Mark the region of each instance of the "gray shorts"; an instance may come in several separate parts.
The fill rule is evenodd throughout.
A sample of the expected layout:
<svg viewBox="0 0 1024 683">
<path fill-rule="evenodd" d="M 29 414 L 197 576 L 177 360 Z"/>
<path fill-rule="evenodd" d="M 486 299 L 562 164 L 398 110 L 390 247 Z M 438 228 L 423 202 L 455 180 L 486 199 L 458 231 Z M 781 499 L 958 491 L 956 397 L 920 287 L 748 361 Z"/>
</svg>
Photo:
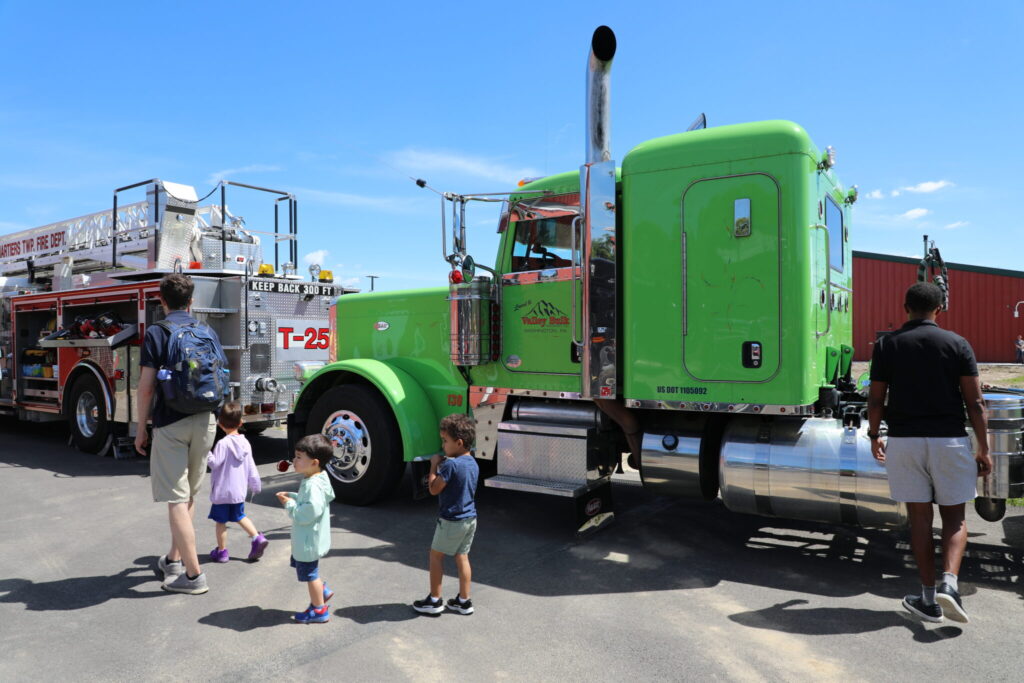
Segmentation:
<svg viewBox="0 0 1024 683">
<path fill-rule="evenodd" d="M 163 427 L 153 429 L 150 462 L 150 473 L 154 502 L 182 503 L 196 498 L 206 471 L 206 457 L 212 447 L 215 436 L 216 424 L 212 413 L 202 413 L 186 417 Z"/>
<path fill-rule="evenodd" d="M 974 459 L 970 439 L 966 437 L 889 437 L 885 449 L 886 460 L 885 464 L 892 498 L 897 502 L 932 503 L 945 506 L 963 504 L 975 498 L 977 494 L 976 486 L 978 477 L 977 465 Z"/>
<path fill-rule="evenodd" d="M 476 517 L 468 519 L 452 521 L 438 518 L 432 542 L 431 549 L 446 555 L 468 554 L 474 539 L 477 523 Z"/>
</svg>

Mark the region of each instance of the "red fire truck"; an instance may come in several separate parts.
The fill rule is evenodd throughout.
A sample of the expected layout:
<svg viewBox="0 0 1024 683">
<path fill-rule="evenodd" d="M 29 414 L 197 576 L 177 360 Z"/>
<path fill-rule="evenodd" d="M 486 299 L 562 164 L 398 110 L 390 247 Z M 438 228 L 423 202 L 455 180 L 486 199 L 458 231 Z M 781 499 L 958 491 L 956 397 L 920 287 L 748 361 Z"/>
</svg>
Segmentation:
<svg viewBox="0 0 1024 683">
<path fill-rule="evenodd" d="M 276 424 L 286 416 L 299 385 L 295 368 L 327 362 L 330 343 L 330 310 L 338 295 L 356 291 L 334 285 L 331 272 L 310 265 L 311 281 L 297 274 L 297 199 L 290 193 L 225 181 L 218 184 L 219 200 L 203 205 L 191 186 L 153 179 L 116 189 L 112 209 L 0 237 L 0 412 L 30 421 L 67 421 L 72 442 L 82 451 L 129 456 L 136 430 L 138 362 L 145 327 L 164 317 L 158 298 L 160 277 L 177 269 L 191 275 L 196 285 L 191 314 L 217 331 L 229 361 L 234 398 L 242 403 L 247 432 L 256 433 Z M 228 189 L 262 193 L 273 207 L 273 228 L 252 229 L 227 206 Z M 117 203 L 123 193 L 145 190 L 146 199 L 132 204 Z M 262 247 L 269 239 L 273 245 L 273 264 Z"/>
</svg>

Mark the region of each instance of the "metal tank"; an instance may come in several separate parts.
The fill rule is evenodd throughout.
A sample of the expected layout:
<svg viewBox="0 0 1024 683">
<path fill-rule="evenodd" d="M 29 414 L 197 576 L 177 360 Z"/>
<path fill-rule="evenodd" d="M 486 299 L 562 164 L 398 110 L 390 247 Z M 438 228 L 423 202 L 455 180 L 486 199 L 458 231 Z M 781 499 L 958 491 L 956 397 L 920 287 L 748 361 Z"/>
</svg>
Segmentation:
<svg viewBox="0 0 1024 683">
<path fill-rule="evenodd" d="M 450 356 L 453 364 L 460 366 L 475 366 L 491 361 L 491 328 L 492 304 L 494 299 L 492 283 L 489 277 L 477 276 L 471 282 L 451 283 L 449 296 L 451 329 Z"/>
<path fill-rule="evenodd" d="M 987 476 L 978 480 L 978 497 L 1000 499 L 1020 497 L 1024 494 L 1024 424 L 1024 395 L 992 392 L 983 394 L 988 411 L 988 436 L 990 451 L 993 462 L 993 471 Z M 972 430 L 969 430 L 973 443 L 977 444 Z"/>
<path fill-rule="evenodd" d="M 873 527 L 902 526 L 906 521 L 905 505 L 891 500 L 885 468 L 872 457 L 866 424 L 860 428 L 844 427 L 834 418 L 773 418 L 752 416 L 736 418 L 726 427 L 720 459 L 721 496 L 729 510 L 753 514 Z"/>
</svg>

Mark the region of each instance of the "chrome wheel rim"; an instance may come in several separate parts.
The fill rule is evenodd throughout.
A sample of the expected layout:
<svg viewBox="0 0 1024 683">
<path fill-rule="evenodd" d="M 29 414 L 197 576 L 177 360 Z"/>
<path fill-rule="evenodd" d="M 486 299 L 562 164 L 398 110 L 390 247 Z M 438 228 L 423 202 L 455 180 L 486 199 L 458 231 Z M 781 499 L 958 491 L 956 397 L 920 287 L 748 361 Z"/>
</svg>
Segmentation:
<svg viewBox="0 0 1024 683">
<path fill-rule="evenodd" d="M 342 410 L 331 414 L 325 422 L 322 433 L 332 443 L 333 457 L 326 469 L 336 479 L 344 483 L 352 483 L 363 477 L 370 465 L 372 452 L 369 432 L 363 421 L 354 411 Z"/>
<path fill-rule="evenodd" d="M 84 437 L 89 438 L 94 437 L 98 430 L 99 420 L 99 405 L 97 399 L 91 391 L 85 391 L 79 397 L 75 408 L 76 424 L 79 431 Z"/>
</svg>

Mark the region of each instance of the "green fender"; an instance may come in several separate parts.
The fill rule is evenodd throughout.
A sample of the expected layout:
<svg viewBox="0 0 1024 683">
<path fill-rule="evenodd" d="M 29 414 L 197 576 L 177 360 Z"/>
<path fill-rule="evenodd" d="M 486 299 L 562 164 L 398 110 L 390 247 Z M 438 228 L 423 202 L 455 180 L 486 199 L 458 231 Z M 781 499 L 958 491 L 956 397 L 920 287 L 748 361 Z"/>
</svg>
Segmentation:
<svg viewBox="0 0 1024 683">
<path fill-rule="evenodd" d="M 439 452 L 438 419 L 425 391 L 412 375 L 400 369 L 378 360 L 368 359 L 350 359 L 329 364 L 322 368 L 307 381 L 296 402 L 296 408 L 305 406 L 307 411 L 320 395 L 335 385 L 359 378 L 375 387 L 384 397 L 391 407 L 401 434 L 404 460 L 410 461 L 415 457 Z"/>
</svg>

